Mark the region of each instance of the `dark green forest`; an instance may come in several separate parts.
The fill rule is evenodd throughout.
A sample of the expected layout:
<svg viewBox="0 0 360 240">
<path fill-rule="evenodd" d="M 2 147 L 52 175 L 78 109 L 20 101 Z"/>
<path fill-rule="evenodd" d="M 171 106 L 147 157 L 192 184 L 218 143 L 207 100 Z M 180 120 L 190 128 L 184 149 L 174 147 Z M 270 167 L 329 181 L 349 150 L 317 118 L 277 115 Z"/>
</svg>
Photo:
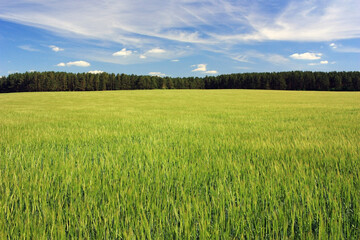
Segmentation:
<svg viewBox="0 0 360 240">
<path fill-rule="evenodd" d="M 168 77 L 144 76 L 108 73 L 95 74 L 89 73 L 44 72 L 36 72 L 16 73 L 0 78 L 0 92 L 4 93 L 9 92 L 68 91 L 91 91 L 114 90 L 155 89 L 262 89 L 285 90 L 350 91 L 360 91 L 360 72 L 325 72 L 291 71 L 293 72 L 240 73 L 215 76 L 206 76 L 202 78 L 196 77 Z"/>
</svg>

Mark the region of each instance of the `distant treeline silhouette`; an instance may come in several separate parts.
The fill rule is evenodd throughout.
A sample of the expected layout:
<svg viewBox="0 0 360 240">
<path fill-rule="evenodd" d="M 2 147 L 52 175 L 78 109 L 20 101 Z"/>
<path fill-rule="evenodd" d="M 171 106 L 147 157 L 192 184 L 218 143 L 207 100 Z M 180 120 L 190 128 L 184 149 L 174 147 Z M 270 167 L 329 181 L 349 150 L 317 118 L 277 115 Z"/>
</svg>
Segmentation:
<svg viewBox="0 0 360 240">
<path fill-rule="evenodd" d="M 0 78 L 0 92 L 27 92 L 50 91 L 91 91 L 114 90 L 155 89 L 261 89 L 288 90 L 349 91 L 360 91 L 360 72 L 315 72 L 291 71 L 293 72 L 251 73 L 240 73 L 215 76 L 195 77 L 165 77 L 102 73 L 98 74 L 86 73 L 44 72 L 36 72 L 16 73 Z"/>
</svg>

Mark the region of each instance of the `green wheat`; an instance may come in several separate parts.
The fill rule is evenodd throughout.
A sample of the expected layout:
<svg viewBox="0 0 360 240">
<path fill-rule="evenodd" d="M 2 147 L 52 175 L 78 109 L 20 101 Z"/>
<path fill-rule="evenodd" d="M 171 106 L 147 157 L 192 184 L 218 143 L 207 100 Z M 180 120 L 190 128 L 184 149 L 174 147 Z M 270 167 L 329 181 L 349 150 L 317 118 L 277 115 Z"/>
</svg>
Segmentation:
<svg viewBox="0 0 360 240">
<path fill-rule="evenodd" d="M 0 95 L 0 239 L 224 239 L 360 239 L 360 94 L 356 92 L 296 92 L 249 90 L 153 90 L 146 91 L 19 93 Z"/>
</svg>

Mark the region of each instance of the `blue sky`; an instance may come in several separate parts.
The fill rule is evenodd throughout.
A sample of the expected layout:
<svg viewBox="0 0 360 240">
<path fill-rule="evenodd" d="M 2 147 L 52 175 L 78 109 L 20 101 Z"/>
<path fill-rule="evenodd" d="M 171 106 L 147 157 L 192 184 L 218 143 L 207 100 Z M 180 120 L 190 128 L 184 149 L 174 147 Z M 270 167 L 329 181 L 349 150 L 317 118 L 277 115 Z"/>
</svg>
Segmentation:
<svg viewBox="0 0 360 240">
<path fill-rule="evenodd" d="M 252 1 L 234 0 L 79 0 L 0 0 L 0 76 L 16 72 L 37 71 L 94 72 L 107 72 L 146 75 L 175 76 L 200 76 L 244 72 L 307 70 L 314 71 L 360 71 L 360 5 L 358 0 L 317 0 L 295 1 L 256 0 Z"/>
</svg>

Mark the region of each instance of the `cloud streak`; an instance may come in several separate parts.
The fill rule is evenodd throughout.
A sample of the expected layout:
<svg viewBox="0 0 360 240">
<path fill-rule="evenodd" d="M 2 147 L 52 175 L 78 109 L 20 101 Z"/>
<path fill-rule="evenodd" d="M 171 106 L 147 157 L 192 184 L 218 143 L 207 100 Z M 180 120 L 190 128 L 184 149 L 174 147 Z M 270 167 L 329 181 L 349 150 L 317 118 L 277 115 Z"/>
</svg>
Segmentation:
<svg viewBox="0 0 360 240">
<path fill-rule="evenodd" d="M 255 60 L 259 60 L 275 64 L 277 65 L 286 63 L 290 60 L 289 59 L 279 54 L 271 53 L 263 53 L 256 51 L 246 51 L 246 52 L 239 54 L 231 54 L 231 58 L 236 61 L 244 63 L 254 64 Z"/>
<path fill-rule="evenodd" d="M 92 71 L 88 71 L 88 73 L 95 74 L 100 74 L 104 72 L 105 71 L 98 70 L 94 70 Z"/>
<path fill-rule="evenodd" d="M 48 47 L 52 49 L 51 50 L 55 52 L 64 51 L 64 49 L 56 46 L 55 45 L 51 45 Z"/>
<path fill-rule="evenodd" d="M 302 54 L 296 53 L 295 53 L 289 56 L 291 57 L 291 58 L 299 60 L 316 60 L 321 59 L 322 54 L 320 53 L 316 53 L 307 52 L 303 53 L 300 53 Z"/>
<path fill-rule="evenodd" d="M 337 47 L 337 44 L 333 43 L 329 44 L 330 47 L 334 49 L 338 48 Z"/>
<path fill-rule="evenodd" d="M 314 63 L 310 63 L 307 65 L 311 66 L 326 65 L 329 63 L 327 60 L 323 60 L 325 61 L 322 61 Z"/>
<path fill-rule="evenodd" d="M 151 50 L 147 51 L 147 54 L 159 54 L 167 52 L 163 49 L 159 48 L 155 48 L 153 49 L 149 49 Z"/>
<path fill-rule="evenodd" d="M 56 65 L 56 66 L 61 67 L 65 67 L 65 66 L 69 67 L 73 66 L 82 67 L 89 67 L 91 64 L 85 61 L 81 61 L 83 60 L 79 61 L 76 61 L 65 63 L 62 62 Z"/>
<path fill-rule="evenodd" d="M 152 76 L 165 77 L 166 75 L 166 74 L 159 72 L 149 72 L 148 75 Z"/>
<path fill-rule="evenodd" d="M 130 50 L 125 49 L 127 48 L 123 48 L 123 49 L 119 51 L 112 54 L 114 56 L 128 56 L 132 55 L 132 51 Z"/>
<path fill-rule="evenodd" d="M 27 45 L 22 45 L 17 47 L 19 47 L 19 48 L 26 51 L 35 52 L 40 51 L 38 49 L 31 47 L 33 46 Z"/>
</svg>

